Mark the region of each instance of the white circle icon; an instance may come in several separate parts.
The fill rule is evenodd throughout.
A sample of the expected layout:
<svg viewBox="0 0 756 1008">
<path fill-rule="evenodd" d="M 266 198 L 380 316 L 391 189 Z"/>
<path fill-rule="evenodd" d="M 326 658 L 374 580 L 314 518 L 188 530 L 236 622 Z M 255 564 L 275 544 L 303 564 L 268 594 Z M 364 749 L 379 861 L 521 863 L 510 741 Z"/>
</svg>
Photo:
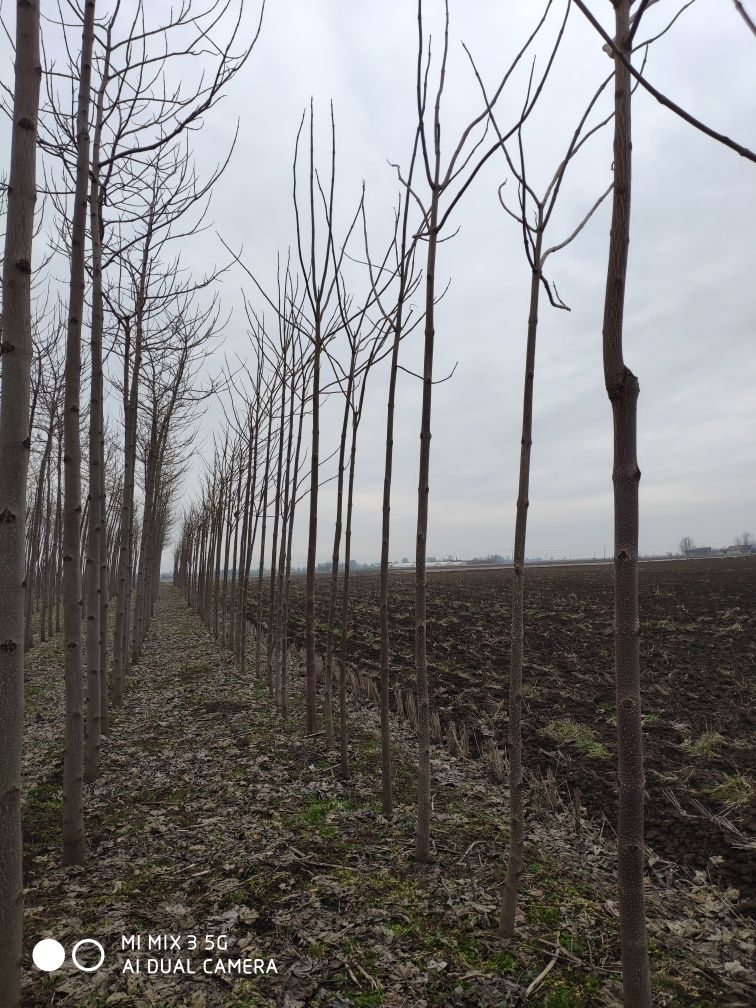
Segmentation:
<svg viewBox="0 0 756 1008">
<path fill-rule="evenodd" d="M 48 972 L 52 972 L 59 969 L 62 965 L 65 959 L 65 950 L 62 944 L 56 940 L 51 938 L 47 938 L 41 940 L 35 944 L 32 954 L 32 958 L 35 966 L 40 970 Z"/>
<path fill-rule="evenodd" d="M 71 954 L 72 963 L 81 971 L 86 972 L 94 972 L 102 966 L 105 958 L 105 954 L 104 947 L 97 940 L 88 938 L 77 941 L 73 947 Z M 99 961 L 93 966 L 82 965 L 77 958 L 77 952 L 83 946 L 88 946 L 90 945 L 96 947 L 100 953 Z"/>
</svg>

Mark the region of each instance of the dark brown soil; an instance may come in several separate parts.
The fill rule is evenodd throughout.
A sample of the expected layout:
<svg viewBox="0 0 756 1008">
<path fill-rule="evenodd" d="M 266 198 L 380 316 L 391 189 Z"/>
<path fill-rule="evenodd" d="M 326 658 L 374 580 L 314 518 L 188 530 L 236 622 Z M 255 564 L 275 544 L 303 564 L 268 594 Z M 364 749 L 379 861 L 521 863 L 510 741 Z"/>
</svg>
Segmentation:
<svg viewBox="0 0 756 1008">
<path fill-rule="evenodd" d="M 657 854 L 753 895 L 753 848 L 748 846 L 754 823 L 753 675 L 756 668 L 756 556 L 698 561 L 647 562 L 640 565 L 641 655 L 647 784 L 646 843 Z M 612 569 L 610 565 L 528 567 L 526 576 L 525 757 L 530 767 L 545 773 L 550 766 L 561 786 L 579 786 L 588 814 L 614 825 L 616 814 L 615 706 L 612 655 Z M 478 750 L 493 733 L 503 750 L 506 743 L 511 570 L 469 567 L 428 573 L 428 651 L 434 705 L 444 720 L 466 721 Z M 370 572 L 351 574 L 351 654 L 356 667 L 377 673 L 379 660 L 378 577 Z M 392 675 L 410 689 L 414 673 L 414 572 L 393 572 L 390 579 Z M 304 629 L 304 579 L 292 579 L 291 632 L 301 641 Z M 327 597 L 324 579 L 318 579 L 317 628 L 324 644 Z M 569 719 L 587 731 L 585 744 L 560 739 L 560 724 Z"/>
</svg>

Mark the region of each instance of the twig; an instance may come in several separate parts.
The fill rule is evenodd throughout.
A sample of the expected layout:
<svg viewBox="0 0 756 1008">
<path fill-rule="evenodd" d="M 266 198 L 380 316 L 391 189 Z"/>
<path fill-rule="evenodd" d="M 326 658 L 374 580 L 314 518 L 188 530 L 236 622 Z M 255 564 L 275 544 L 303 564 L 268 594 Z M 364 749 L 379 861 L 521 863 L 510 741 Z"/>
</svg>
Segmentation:
<svg viewBox="0 0 756 1008">
<path fill-rule="evenodd" d="M 537 977 L 533 980 L 525 991 L 523 996 L 523 1000 L 526 1000 L 534 990 L 538 987 L 555 965 L 560 953 L 560 947 L 557 942 L 557 949 L 554 955 L 550 961 Z"/>
</svg>

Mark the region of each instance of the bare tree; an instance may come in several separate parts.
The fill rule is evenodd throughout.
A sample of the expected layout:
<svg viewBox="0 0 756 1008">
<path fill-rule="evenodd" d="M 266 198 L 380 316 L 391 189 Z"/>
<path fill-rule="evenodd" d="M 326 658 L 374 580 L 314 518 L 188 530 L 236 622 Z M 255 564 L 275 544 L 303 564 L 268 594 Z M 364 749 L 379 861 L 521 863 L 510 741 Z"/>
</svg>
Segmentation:
<svg viewBox="0 0 756 1008">
<path fill-rule="evenodd" d="M 301 222 L 297 188 L 297 175 L 299 143 L 305 120 L 303 116 L 297 136 L 293 170 L 293 195 L 296 221 L 297 249 L 310 316 L 306 335 L 312 344 L 313 354 L 311 403 L 311 435 L 309 513 L 306 586 L 306 733 L 314 733 L 316 725 L 316 646 L 315 623 L 315 579 L 318 514 L 318 494 L 320 475 L 320 431 L 321 363 L 324 350 L 343 325 L 338 308 L 331 309 L 347 244 L 360 212 L 361 202 L 347 231 L 341 250 L 337 254 L 334 242 L 334 206 L 336 147 L 333 107 L 331 107 L 331 140 L 329 181 L 324 191 L 315 167 L 314 106 L 311 101 L 309 123 L 308 226 L 306 232 Z M 323 248 L 318 248 L 318 225 L 324 226 Z M 323 208 L 323 219 L 320 223 L 317 206 L 320 197 Z"/>
<path fill-rule="evenodd" d="M 349 358 L 348 372 L 344 384 L 340 380 L 340 375 L 336 375 L 337 382 L 343 385 L 344 404 L 337 465 L 336 510 L 335 520 L 327 620 L 327 639 L 326 643 L 324 712 L 326 745 L 329 750 L 334 748 L 335 741 L 334 734 L 332 695 L 333 675 L 335 615 L 343 521 L 345 460 L 347 435 L 359 349 L 359 338 L 348 328 Z M 347 580 L 348 574 L 345 566 L 344 576 Z"/>
<path fill-rule="evenodd" d="M 365 253 L 371 279 L 371 285 L 376 304 L 392 335 L 389 379 L 386 412 L 386 440 L 383 481 L 379 603 L 381 627 L 381 660 L 380 683 L 382 795 L 382 806 L 385 814 L 391 815 L 393 807 L 392 788 L 390 700 L 391 695 L 388 580 L 390 537 L 390 510 L 393 463 L 395 400 L 401 341 L 422 319 L 410 324 L 411 312 L 408 301 L 422 280 L 415 272 L 415 253 L 418 242 L 410 235 L 410 218 L 411 192 L 420 134 L 416 134 L 407 177 L 407 185 L 402 193 L 395 221 L 394 248 L 394 274 L 397 280 L 395 300 L 385 299 L 380 293 L 369 249 L 367 228 L 364 224 Z"/>
<path fill-rule="evenodd" d="M 415 616 L 415 661 L 417 688 L 418 752 L 418 810 L 416 834 L 416 859 L 422 863 L 430 860 L 431 777 L 430 766 L 430 708 L 428 674 L 426 621 L 427 607 L 426 562 L 429 495 L 432 390 L 435 336 L 436 260 L 438 247 L 444 225 L 483 165 L 516 130 L 532 111 L 548 76 L 566 21 L 566 13 L 555 46 L 537 85 L 528 96 L 517 122 L 483 153 L 478 153 L 486 138 L 489 114 L 501 95 L 509 79 L 543 25 L 551 6 L 550 2 L 533 32 L 518 52 L 482 111 L 472 119 L 462 133 L 446 163 L 442 164 L 442 132 L 441 109 L 449 47 L 449 15 L 446 1 L 443 43 L 437 85 L 430 115 L 431 127 L 426 124 L 428 109 L 428 80 L 431 64 L 430 41 L 426 57 L 422 10 L 422 0 L 418 0 L 418 45 L 416 93 L 420 147 L 428 193 L 427 202 L 423 205 L 413 186 L 412 195 L 420 205 L 422 216 L 420 233 L 426 242 L 423 385 L 418 473 Z M 473 142 L 475 129 L 485 123 L 481 136 Z"/>
<path fill-rule="evenodd" d="M 651 987 L 644 899 L 644 780 L 639 661 L 638 570 L 638 490 L 640 478 L 636 449 L 636 419 L 639 382 L 623 358 L 623 322 L 630 229 L 631 177 L 631 77 L 629 66 L 632 50 L 630 0 L 616 0 L 614 44 L 624 58 L 614 58 L 614 178 L 611 227 L 603 323 L 603 354 L 605 383 L 613 414 L 614 550 L 614 654 L 616 686 L 619 810 L 617 834 L 620 929 L 624 1001 L 635 1008 L 651 1008 Z"/>
<path fill-rule="evenodd" d="M 680 553 L 685 554 L 694 548 L 695 546 L 694 540 L 688 535 L 682 537 L 680 541 L 679 546 Z"/>
<path fill-rule="evenodd" d="M 0 850 L 0 1006 L 14 1008 L 20 1004 L 23 913 L 21 806 L 21 752 L 23 728 L 24 670 L 24 637 L 25 515 L 29 451 L 30 375 L 32 351 L 31 312 L 32 250 L 36 193 L 36 159 L 37 125 L 41 71 L 39 52 L 40 9 L 36 0 L 16 4 L 15 61 L 8 201 L 3 264 L 2 324 L 0 330 L 2 369 L 0 377 L 0 554 L 3 558 L 0 568 Z"/>
<path fill-rule="evenodd" d="M 526 259 L 530 270 L 530 290 L 526 345 L 518 485 L 512 567 L 508 737 L 510 817 L 510 846 L 498 932 L 502 938 L 511 938 L 514 933 L 525 834 L 523 784 L 522 731 L 521 727 L 523 678 L 525 559 L 531 461 L 536 347 L 541 289 L 545 290 L 553 307 L 569 310 L 545 275 L 546 262 L 550 255 L 565 248 L 579 235 L 611 190 L 611 185 L 600 195 L 570 234 L 557 244 L 546 247 L 545 238 L 569 167 L 586 142 L 612 118 L 610 114 L 587 130 L 586 125 L 592 111 L 612 77 L 608 76 L 594 93 L 578 123 L 566 150 L 542 195 L 537 194 L 528 178 L 522 124 L 517 131 L 518 165 L 513 159 L 502 138 L 502 149 L 518 187 L 518 208 L 513 210 L 503 200 L 504 185 L 499 187 L 499 198 L 503 207 L 521 228 Z M 488 115 L 498 137 L 502 136 L 492 110 Z M 484 98 L 488 102 L 483 83 L 473 62 L 473 67 Z"/>
<path fill-rule="evenodd" d="M 86 0 L 83 15 L 76 128 L 77 148 L 73 210 L 71 224 L 71 249 L 65 377 L 64 430 L 63 604 L 65 651 L 66 716 L 63 801 L 63 864 L 81 864 L 85 857 L 83 810 L 83 691 L 82 687 L 81 620 L 82 589 L 79 559 L 81 544 L 81 453 L 80 428 L 81 340 L 84 305 L 85 271 L 85 250 L 90 144 L 89 128 L 90 92 L 95 15 L 95 0 Z M 99 750 L 99 669 L 95 666 L 88 678 L 90 704 L 88 722 L 91 734 L 88 744 L 94 750 Z M 99 646 L 98 638 L 94 645 L 96 653 Z"/>
</svg>

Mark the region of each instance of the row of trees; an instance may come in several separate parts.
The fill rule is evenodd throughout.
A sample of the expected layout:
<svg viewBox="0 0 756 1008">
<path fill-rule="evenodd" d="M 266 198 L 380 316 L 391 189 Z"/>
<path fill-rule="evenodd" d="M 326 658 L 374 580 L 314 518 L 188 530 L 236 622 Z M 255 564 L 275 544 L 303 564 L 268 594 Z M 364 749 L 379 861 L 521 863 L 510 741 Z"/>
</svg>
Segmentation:
<svg viewBox="0 0 756 1008">
<path fill-rule="evenodd" d="M 84 785 L 100 775 L 101 741 L 122 702 L 131 663 L 138 661 L 148 633 L 179 486 L 198 410 L 218 384 L 207 378 L 205 363 L 222 329 L 219 303 L 211 288 L 220 271 L 194 277 L 182 264 L 176 244 L 203 229 L 210 191 L 227 164 L 230 149 L 206 179 L 195 170 L 189 137 L 202 123 L 251 52 L 261 23 L 241 43 L 244 3 L 230 1 L 198 9 L 188 0 L 166 15 L 138 3 L 115 6 L 101 19 L 91 0 L 46 25 L 47 66 L 41 66 L 39 2 L 16 4 L 15 80 L 7 110 L 13 129 L 5 227 L 2 302 L 2 384 L 0 388 L 0 696 L 2 751 L 0 762 L 0 1006 L 20 1005 L 23 894 L 20 784 L 24 653 L 62 628 L 65 680 L 62 858 L 67 865 L 85 861 Z M 68 273 L 68 289 L 57 287 L 55 277 Z M 42 184 L 36 177 L 41 150 Z"/>
<path fill-rule="evenodd" d="M 343 225 L 337 224 L 335 125 L 325 172 L 316 154 L 314 106 L 299 125 L 294 160 L 295 252 L 281 261 L 272 289 L 247 270 L 255 294 L 246 303 L 251 352 L 239 367 L 209 381 L 205 361 L 223 324 L 212 286 L 220 270 L 197 278 L 183 268 L 174 243 L 202 230 L 209 195 L 231 153 L 203 180 L 193 166 L 190 139 L 249 56 L 261 25 L 240 44 L 243 3 L 228 0 L 197 12 L 188 0 L 161 22 L 138 3 L 98 21 L 93 0 L 58 30 L 71 57 L 63 68 L 40 66 L 39 3 L 27 0 L 17 6 L 13 126 L 3 269 L 2 382 L 0 389 L 0 669 L 2 720 L 0 770 L 0 1008 L 19 1003 L 22 901 L 20 799 L 24 652 L 62 616 L 65 661 L 64 862 L 80 864 L 85 855 L 83 784 L 99 776 L 101 735 L 123 700 L 130 664 L 139 659 L 149 627 L 194 420 L 206 397 L 230 389 L 225 423 L 194 507 L 185 510 L 175 552 L 174 579 L 244 674 L 250 654 L 278 709 L 287 713 L 291 681 L 289 607 L 293 530 L 306 498 L 305 731 L 339 752 L 341 773 L 349 775 L 347 708 L 350 549 L 358 436 L 368 379 L 383 359 L 389 363 L 380 564 L 382 800 L 387 815 L 392 807 L 388 556 L 396 389 L 403 341 L 417 330 L 424 341 L 418 471 L 415 625 L 418 757 L 417 860 L 432 860 L 431 738 L 426 628 L 426 546 L 430 501 L 431 424 L 434 368 L 439 257 L 457 211 L 485 164 L 497 157 L 516 183 L 515 203 L 499 200 L 522 234 L 530 285 L 512 593 L 509 730 L 511 835 L 499 930 L 506 939 L 514 930 L 525 829 L 521 732 L 524 643 L 524 568 L 538 315 L 542 290 L 555 308 L 567 308 L 546 273 L 547 261 L 576 237 L 605 198 L 613 202 L 603 328 L 604 378 L 613 413 L 615 522 L 615 638 L 619 771 L 618 853 L 623 971 L 626 1004 L 651 1004 L 643 890 L 643 794 L 637 608 L 638 498 L 635 422 L 638 383 L 623 358 L 623 318 L 630 220 L 632 88 L 641 87 L 693 126 L 752 161 L 755 154 L 700 122 L 656 90 L 633 64 L 638 28 L 652 0 L 613 0 L 615 27 L 607 33 L 583 0 L 573 2 L 600 35 L 614 68 L 579 113 L 571 140 L 543 192 L 533 189 L 524 132 L 541 100 L 573 3 L 566 3 L 541 72 L 532 70 L 506 124 L 498 111 L 549 22 L 553 0 L 492 89 L 469 58 L 481 95 L 479 110 L 449 144 L 443 127 L 450 23 L 446 12 L 440 55 L 434 56 L 418 3 L 417 120 L 406 165 L 396 167 L 400 193 L 389 242 L 376 254 L 362 193 Z M 565 177 L 577 155 L 604 125 L 613 129 L 613 178 L 566 235 L 551 236 L 550 223 Z M 319 640 L 315 617 L 316 565 L 321 485 L 337 482 L 326 630 Z M 32 269 L 36 219 L 37 246 L 48 235 L 51 261 L 67 263 L 68 292 L 47 291 L 57 306 L 48 313 L 39 289 L 46 265 Z M 340 439 L 330 455 L 321 443 L 322 404 L 333 397 L 343 405 Z M 45 218 L 35 211 L 37 148 L 43 151 Z M 612 83 L 615 101 L 601 113 L 600 98 Z M 421 310 L 411 299 L 422 290 Z"/>
<path fill-rule="evenodd" d="M 336 748 L 332 697 L 338 684 L 341 774 L 348 775 L 346 683 L 348 659 L 349 555 L 356 433 L 365 382 L 384 345 L 390 349 L 380 575 L 381 654 L 382 788 L 384 812 L 391 814 L 390 646 L 388 616 L 388 564 L 395 389 L 401 342 L 416 325 L 424 326 L 424 354 L 418 472 L 415 639 L 418 763 L 417 860 L 431 861 L 430 709 L 426 649 L 426 558 L 437 277 L 438 248 L 453 212 L 489 157 L 502 154 L 517 186 L 516 204 L 510 206 L 499 189 L 501 205 L 520 227 L 530 278 L 518 493 L 514 536 L 509 717 L 511 837 L 499 930 L 504 939 L 514 934 L 525 831 L 521 731 L 524 642 L 524 578 L 536 341 L 541 290 L 554 308 L 567 309 L 545 271 L 548 259 L 575 239 L 604 200 L 611 197 L 612 217 L 603 323 L 604 379 L 613 414 L 615 529 L 615 663 L 617 688 L 619 781 L 618 860 L 623 971 L 626 1004 L 650 1005 L 651 995 L 643 892 L 643 772 L 638 639 L 638 466 L 636 458 L 636 408 L 639 386 L 623 356 L 623 322 L 630 222 L 631 162 L 631 93 L 640 85 L 697 128 L 752 160 L 752 152 L 720 135 L 660 94 L 632 64 L 632 56 L 669 28 L 642 42 L 635 39 L 648 3 L 616 0 L 614 31 L 608 35 L 584 3 L 576 4 L 600 34 L 615 66 L 577 117 L 574 133 L 546 188 L 539 194 L 530 182 L 523 129 L 538 101 L 564 33 L 569 3 L 541 77 L 531 78 L 514 121 L 502 127 L 495 112 L 499 98 L 544 25 L 551 3 L 494 89 L 488 92 L 468 52 L 482 98 L 480 111 L 442 155 L 442 110 L 449 43 L 448 7 L 435 92 L 429 84 L 433 63 L 418 4 L 417 126 L 409 165 L 397 169 L 401 190 L 392 249 L 378 264 L 371 256 L 363 208 L 362 247 L 347 254 L 348 262 L 361 261 L 367 276 L 349 275 L 365 294 L 347 295 L 343 266 L 354 227 L 337 240 L 333 228 L 335 146 L 331 151 L 329 184 L 322 187 L 316 167 L 310 113 L 309 212 L 302 213 L 297 191 L 298 161 L 294 163 L 294 200 L 300 273 L 295 281 L 288 266 L 276 301 L 251 277 L 277 319 L 278 337 L 273 339 L 256 318 L 252 345 L 258 364 L 247 394 L 238 391 L 247 411 L 233 423 L 207 474 L 201 502 L 187 516 L 177 550 L 175 578 L 213 632 L 245 661 L 244 640 L 254 548 L 259 544 L 256 593 L 255 668 L 283 713 L 288 709 L 287 630 L 292 526 L 301 483 L 309 483 L 309 512 L 305 651 L 306 733 L 319 728 L 317 681 L 322 672 L 322 724 L 326 747 Z M 552 216 L 570 165 L 589 140 L 610 123 L 613 130 L 613 177 L 569 233 L 548 241 Z M 315 624 L 315 557 L 319 487 L 334 478 L 337 486 L 327 628 L 318 641 Z M 341 440 L 331 456 L 324 457 L 318 433 L 322 396 L 334 392 L 345 395 Z M 422 282 L 425 291 L 422 318 L 412 318 L 408 297 Z M 337 603 L 346 481 L 346 530 L 340 613 Z M 303 413 L 310 413 L 311 443 L 308 459 L 301 454 Z M 366 360 L 362 363 L 355 328 L 366 332 Z M 613 83 L 613 105 L 602 113 L 600 100 Z M 353 431 L 348 462 L 346 448 L 350 416 Z M 266 531 L 272 518 L 272 541 L 266 554 Z M 268 623 L 263 625 L 263 593 L 267 594 Z"/>
</svg>

